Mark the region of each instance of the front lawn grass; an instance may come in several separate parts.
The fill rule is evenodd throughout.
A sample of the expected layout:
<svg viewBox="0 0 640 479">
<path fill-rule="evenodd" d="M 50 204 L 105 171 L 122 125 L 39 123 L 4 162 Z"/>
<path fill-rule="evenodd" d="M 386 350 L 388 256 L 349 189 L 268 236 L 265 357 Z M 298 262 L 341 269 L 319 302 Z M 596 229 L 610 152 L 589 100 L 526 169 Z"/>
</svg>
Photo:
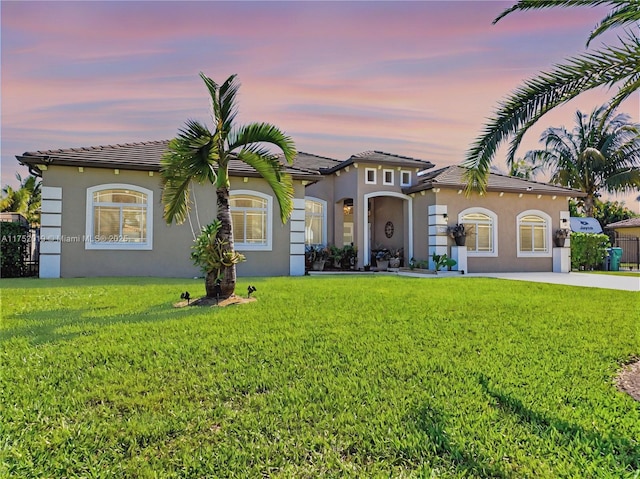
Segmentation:
<svg viewBox="0 0 640 479">
<path fill-rule="evenodd" d="M 351 477 L 544 478 L 637 478 L 640 467 L 640 404 L 614 388 L 614 376 L 620 365 L 640 355 L 639 293 L 478 278 L 422 279 L 372 275 L 355 277 L 241 278 L 237 292 L 245 291 L 249 283 L 257 287 L 255 303 L 225 308 L 172 308 L 186 289 L 195 297 L 204 293 L 202 281 L 165 279 L 2 280 L 2 344 L 0 360 L 1 477 L 181 478 L 256 477 L 285 478 Z"/>
<path fill-rule="evenodd" d="M 580 271 L 580 273 L 599 274 L 619 276 L 623 276 L 640 277 L 640 271 L 635 271 L 637 272 L 631 271 L 597 271 L 593 270 L 595 271 Z"/>
</svg>

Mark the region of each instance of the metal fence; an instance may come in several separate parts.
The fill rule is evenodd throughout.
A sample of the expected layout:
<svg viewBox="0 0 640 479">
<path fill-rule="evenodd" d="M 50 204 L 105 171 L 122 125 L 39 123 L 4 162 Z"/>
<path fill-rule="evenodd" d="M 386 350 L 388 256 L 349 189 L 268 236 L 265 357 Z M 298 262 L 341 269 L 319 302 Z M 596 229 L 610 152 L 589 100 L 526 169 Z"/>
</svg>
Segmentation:
<svg viewBox="0 0 640 479">
<path fill-rule="evenodd" d="M 621 248 L 622 250 L 621 266 L 632 269 L 640 269 L 640 238 L 638 237 L 616 235 L 613 246 Z"/>
</svg>

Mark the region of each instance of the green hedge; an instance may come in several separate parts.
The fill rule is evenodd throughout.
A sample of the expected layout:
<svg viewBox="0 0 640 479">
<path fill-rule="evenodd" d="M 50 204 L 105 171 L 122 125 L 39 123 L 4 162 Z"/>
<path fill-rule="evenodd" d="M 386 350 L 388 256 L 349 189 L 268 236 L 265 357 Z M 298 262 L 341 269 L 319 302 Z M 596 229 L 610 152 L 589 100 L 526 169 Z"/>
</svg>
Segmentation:
<svg viewBox="0 0 640 479">
<path fill-rule="evenodd" d="M 25 266 L 24 264 L 29 244 L 29 227 L 18 223 L 6 222 L 0 222 L 1 246 L 1 277 L 20 277 L 24 275 Z"/>
<path fill-rule="evenodd" d="M 605 234 L 579 233 L 573 232 L 570 237 L 571 243 L 571 266 L 573 270 L 586 270 L 599 269 L 607 255 L 606 249 L 610 246 L 609 237 Z"/>
</svg>

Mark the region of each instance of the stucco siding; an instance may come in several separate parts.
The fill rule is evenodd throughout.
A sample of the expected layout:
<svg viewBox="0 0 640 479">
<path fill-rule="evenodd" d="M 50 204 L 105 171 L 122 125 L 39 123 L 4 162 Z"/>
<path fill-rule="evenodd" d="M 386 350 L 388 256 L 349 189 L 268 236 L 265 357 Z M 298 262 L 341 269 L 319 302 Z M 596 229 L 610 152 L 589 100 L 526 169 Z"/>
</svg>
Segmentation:
<svg viewBox="0 0 640 479">
<path fill-rule="evenodd" d="M 550 216 L 551 222 L 550 228 L 552 232 L 562 227 L 560 212 L 568 210 L 568 198 L 559 195 L 555 199 L 550 195 L 533 195 L 509 193 L 505 193 L 501 196 L 496 192 L 490 192 L 482 196 L 475 194 L 469 197 L 455 190 L 441 189 L 436 195 L 436 203 L 441 204 L 446 204 L 448 208 L 448 222 L 449 226 L 456 224 L 460 213 L 465 210 L 472 207 L 484 208 L 493 212 L 497 215 L 497 254 L 492 257 L 478 257 L 470 254 L 468 258 L 468 272 L 491 272 L 552 271 L 553 264 L 552 253 L 553 243 L 549 244 L 548 256 L 540 257 L 519 257 L 517 247 L 518 215 L 525 211 L 536 210 L 543 212 Z M 454 244 L 451 238 L 448 245 Z"/>
<path fill-rule="evenodd" d="M 159 174 L 140 171 L 120 170 L 116 175 L 113 169 L 84 168 L 82 173 L 75 167 L 53 166 L 43 173 L 43 184 L 47 186 L 62 187 L 64 192 L 64 203 L 61 219 L 61 262 L 60 273 L 62 277 L 107 276 L 143 276 L 188 277 L 200 276 L 201 272 L 191 262 L 189 257 L 194 235 L 189 223 L 167 225 L 162 217 L 163 209 L 161 198 L 161 179 Z M 87 213 L 87 188 L 111 183 L 118 184 L 127 184 L 153 191 L 152 217 L 153 221 L 152 246 L 150 250 L 91 250 L 85 248 Z M 288 225 L 282 225 L 277 202 L 274 197 L 272 213 L 272 251 L 242 251 L 247 257 L 247 262 L 238 265 L 238 276 L 289 275 L 289 250 L 290 234 Z M 216 203 L 215 188 L 210 185 L 196 185 L 193 191 L 197 202 L 199 219 L 202 226 L 212 221 L 216 213 Z M 251 190 L 273 195 L 268 185 L 260 178 L 231 178 L 231 190 Z M 192 217 L 193 227 L 196 234 L 199 230 L 194 210 Z M 296 194 L 302 194 L 304 187 L 298 184 Z"/>
<path fill-rule="evenodd" d="M 619 235 L 629 237 L 640 237 L 640 227 L 624 227 L 622 228 L 614 228 L 614 231 Z"/>
</svg>

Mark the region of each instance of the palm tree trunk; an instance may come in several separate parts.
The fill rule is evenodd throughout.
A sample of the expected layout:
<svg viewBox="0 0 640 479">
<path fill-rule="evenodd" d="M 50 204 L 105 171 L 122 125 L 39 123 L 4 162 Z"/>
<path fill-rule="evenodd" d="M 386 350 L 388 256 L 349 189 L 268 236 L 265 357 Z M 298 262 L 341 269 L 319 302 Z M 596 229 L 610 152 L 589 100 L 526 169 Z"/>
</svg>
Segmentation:
<svg viewBox="0 0 640 479">
<path fill-rule="evenodd" d="M 594 196 L 591 194 L 589 194 L 585 197 L 583 205 L 584 213 L 586 217 L 593 217 L 594 211 Z"/>
<path fill-rule="evenodd" d="M 217 197 L 217 219 L 221 222 L 221 226 L 217 233 L 217 237 L 221 240 L 225 242 L 224 251 L 233 251 L 234 246 L 231 217 L 229 202 L 229 186 L 218 187 L 216 191 Z M 236 284 L 236 268 L 234 263 L 230 266 L 223 268 L 219 285 L 219 290 L 214 286 L 213 296 L 210 294 L 208 281 L 205 282 L 207 296 L 211 296 L 216 297 L 216 291 L 221 299 L 227 298 L 234 293 Z"/>
</svg>

